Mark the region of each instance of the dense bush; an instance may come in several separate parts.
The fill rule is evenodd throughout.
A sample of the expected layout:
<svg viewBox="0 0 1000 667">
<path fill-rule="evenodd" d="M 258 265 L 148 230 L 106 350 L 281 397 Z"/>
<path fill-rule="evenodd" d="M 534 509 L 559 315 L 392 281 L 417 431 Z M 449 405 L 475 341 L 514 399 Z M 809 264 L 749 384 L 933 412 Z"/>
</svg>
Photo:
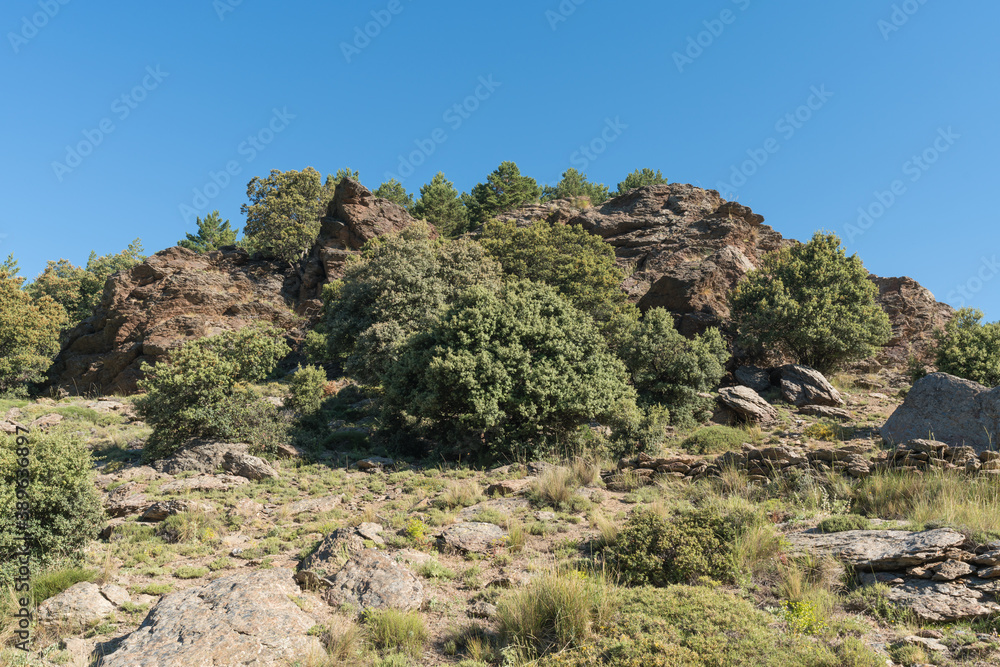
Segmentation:
<svg viewBox="0 0 1000 667">
<path fill-rule="evenodd" d="M 817 233 L 808 243 L 796 245 L 767 255 L 757 270 L 752 270 L 730 295 L 733 322 L 736 328 L 738 342 L 756 354 L 778 353 L 791 356 L 798 362 L 827 373 L 845 362 L 871 356 L 890 339 L 891 330 L 889 318 L 876 301 L 878 289 L 868 278 L 868 272 L 855 254 L 848 258 L 836 234 Z"/>
<path fill-rule="evenodd" d="M 328 177 L 325 183 L 321 183 L 320 173 L 308 166 L 301 172 L 272 170 L 267 178 L 254 177 L 247 186 L 247 196 L 250 203 L 242 206 L 241 211 L 247 215 L 244 234 L 251 246 L 269 256 L 291 261 L 301 258 L 311 247 L 320 230 L 320 219 L 333 195 L 336 179 Z"/>
<path fill-rule="evenodd" d="M 48 296 L 43 295 L 36 299 L 20 288 L 25 280 L 16 275 L 16 263 L 10 257 L 7 262 L 0 266 L 0 395 L 26 394 L 27 384 L 41 381 L 54 356 L 59 350 L 59 331 L 66 321 L 65 309 Z"/>
<path fill-rule="evenodd" d="M 983 323 L 983 313 L 977 309 L 963 308 L 957 312 L 944 328 L 936 333 L 935 362 L 939 371 L 974 381 L 989 387 L 1000 386 L 1000 322 Z"/>
<path fill-rule="evenodd" d="M 720 425 L 716 425 L 699 429 L 683 440 L 680 447 L 692 454 L 703 455 L 720 454 L 725 452 L 739 450 L 748 439 L 747 433 L 739 429 Z"/>
<path fill-rule="evenodd" d="M 672 314 L 661 308 L 655 308 L 648 311 L 643 318 L 626 336 L 619 352 L 629 370 L 634 385 L 645 402 L 665 405 L 670 411 L 674 423 L 687 426 L 696 421 L 703 421 L 711 416 L 712 402 L 697 395 L 715 389 L 726 372 L 725 365 L 730 357 L 728 348 L 717 329 L 711 329 L 688 340 L 675 330 Z"/>
<path fill-rule="evenodd" d="M 257 325 L 217 336 L 192 341 L 171 352 L 167 361 L 142 367 L 146 376 L 138 385 L 146 392 L 135 400 L 136 413 L 154 429 L 144 452 L 145 459 L 153 459 L 168 456 L 187 439 L 198 437 L 247 442 L 263 449 L 273 444 L 276 408 L 264 400 L 248 383 L 260 381 L 269 374 L 289 351 L 281 331 L 269 325 Z"/>
<path fill-rule="evenodd" d="M 760 523 L 760 518 L 748 512 L 730 510 L 725 513 L 713 507 L 706 507 L 674 513 L 668 519 L 647 508 L 634 511 L 609 550 L 610 560 L 626 584 L 664 586 L 668 584 L 689 583 L 703 575 L 721 581 L 734 581 L 739 575 L 739 564 L 734 549 L 737 539 L 745 530 Z"/>
<path fill-rule="evenodd" d="M 421 420 L 437 438 L 462 445 L 467 453 L 484 440 L 495 457 L 534 455 L 547 448 L 563 444 L 580 425 L 608 415 L 624 401 L 634 400 L 622 363 L 612 355 L 591 320 L 564 300 L 549 286 L 524 281 L 507 284 L 499 294 L 480 287 L 469 289 L 430 331 L 416 335 L 386 377 L 385 388 L 388 405 Z"/>
<path fill-rule="evenodd" d="M 27 436 L 29 453 L 27 461 L 31 479 L 26 492 L 31 514 L 24 531 L 18 530 L 15 492 L 18 466 L 22 457 L 14 437 L 1 436 L 0 445 L 0 586 L 9 584 L 16 564 L 12 555 L 24 548 L 25 542 L 17 542 L 18 535 L 23 534 L 32 559 L 32 567 L 45 566 L 63 559 L 78 560 L 83 548 L 96 537 L 104 518 L 101 501 L 93 482 L 93 463 L 90 452 L 84 440 L 75 436 L 51 432 L 43 435 L 35 432 Z"/>
<path fill-rule="evenodd" d="M 855 514 L 849 514 L 845 515 L 838 515 L 829 517 L 821 521 L 818 525 L 819 531 L 825 533 L 833 533 L 854 530 L 867 530 L 871 527 L 871 523 L 868 518 Z"/>
<path fill-rule="evenodd" d="M 600 238 L 577 226 L 536 222 L 526 227 L 517 227 L 513 221 L 503 222 L 496 221 L 485 224 L 480 240 L 487 252 L 501 264 L 505 273 L 511 277 L 545 283 L 553 287 L 575 307 L 589 314 L 601 324 L 620 314 L 632 319 L 638 316 L 620 286 L 627 274 L 616 264 L 614 249 Z"/>
<path fill-rule="evenodd" d="M 499 268 L 476 242 L 465 240 L 449 242 L 432 239 L 430 229 L 424 224 L 414 224 L 399 234 L 381 237 L 366 244 L 361 261 L 348 267 L 342 281 L 325 293 L 325 317 L 322 327 L 327 336 L 330 356 L 343 358 L 346 372 L 366 383 L 377 384 L 397 357 L 401 348 L 415 332 L 428 330 L 463 289 L 482 283 L 495 290 L 499 288 Z"/>
<path fill-rule="evenodd" d="M 624 181 L 618 184 L 616 195 L 623 195 L 636 188 L 653 185 L 667 184 L 669 182 L 663 176 L 660 170 L 653 170 L 648 168 L 644 168 L 640 170 L 638 169 L 627 176 Z"/>
<path fill-rule="evenodd" d="M 314 366 L 303 367 L 299 366 L 296 372 L 291 377 L 291 394 L 287 402 L 288 407 L 303 414 L 312 414 L 319 410 L 324 396 L 324 392 L 327 382 L 327 377 L 324 369 Z"/>
<path fill-rule="evenodd" d="M 515 162 L 505 161 L 487 177 L 487 182 L 476 185 L 469 194 L 463 197 L 472 222 L 478 224 L 484 223 L 499 214 L 536 201 L 540 195 L 540 189 L 535 179 L 521 175 Z"/>
</svg>

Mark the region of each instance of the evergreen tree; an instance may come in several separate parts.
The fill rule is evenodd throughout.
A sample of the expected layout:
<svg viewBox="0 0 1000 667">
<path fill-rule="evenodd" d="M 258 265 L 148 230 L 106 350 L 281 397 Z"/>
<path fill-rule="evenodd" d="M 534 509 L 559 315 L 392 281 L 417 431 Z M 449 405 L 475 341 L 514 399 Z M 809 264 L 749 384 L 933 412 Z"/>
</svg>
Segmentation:
<svg viewBox="0 0 1000 667">
<path fill-rule="evenodd" d="M 335 180 L 328 177 L 325 185 L 321 184 L 320 175 L 315 169 L 308 167 L 301 172 L 292 170 L 284 172 L 273 170 L 267 178 L 254 177 L 248 184 L 247 195 L 250 203 L 242 206 L 241 211 L 247 215 L 244 233 L 252 246 L 266 255 L 291 262 L 300 259 L 310 249 L 320 230 L 320 219 L 324 214 L 331 195 Z"/>
<path fill-rule="evenodd" d="M 48 296 L 43 294 L 36 298 L 21 288 L 25 279 L 16 275 L 16 262 L 10 257 L 0 268 L 0 395 L 25 395 L 28 383 L 41 381 L 59 347 L 59 333 L 66 320 L 65 309 Z"/>
<path fill-rule="evenodd" d="M 451 182 L 446 179 L 443 173 L 439 172 L 431 181 L 420 188 L 420 197 L 413 207 L 412 212 L 414 216 L 425 220 L 431 224 L 442 234 L 447 237 L 456 237 L 468 231 L 469 225 L 468 211 L 461 201 L 459 194 Z"/>
<path fill-rule="evenodd" d="M 605 185 L 589 182 L 585 174 L 580 174 L 574 167 L 564 173 L 560 182 L 555 186 L 544 186 L 541 198 L 544 202 L 559 199 L 574 199 L 582 197 L 588 198 L 591 204 L 595 206 L 600 204 L 608 199 L 609 188 Z"/>
<path fill-rule="evenodd" d="M 628 175 L 624 181 L 618 184 L 618 189 L 616 195 L 621 195 L 637 188 L 652 185 L 668 184 L 668 181 L 663 176 L 660 170 L 654 171 L 648 168 L 635 171 Z"/>
<path fill-rule="evenodd" d="M 239 230 L 231 229 L 229 220 L 222 221 L 219 211 L 215 210 L 204 218 L 197 217 L 198 235 L 186 234 L 186 238 L 178 242 L 179 246 L 192 250 L 199 253 L 204 253 L 234 244 Z"/>
<path fill-rule="evenodd" d="M 730 295 L 730 304 L 738 342 L 753 353 L 764 355 L 776 353 L 790 356 L 798 362 L 824 372 L 829 372 L 844 362 L 868 357 L 889 341 L 892 333 L 889 318 L 876 301 L 878 290 L 857 255 L 847 256 L 836 235 L 817 232 L 809 242 L 780 250 L 765 256 L 758 269 L 752 270 Z"/>
<path fill-rule="evenodd" d="M 409 211 L 414 205 L 414 200 L 412 195 L 408 193 L 400 182 L 394 178 L 381 184 L 373 193 L 376 197 L 382 198 L 397 204 Z"/>
<path fill-rule="evenodd" d="M 521 175 L 515 162 L 505 161 L 487 177 L 487 183 L 480 183 L 473 188 L 470 194 L 463 197 L 473 223 L 482 224 L 499 214 L 538 200 L 540 189 L 535 179 Z"/>
</svg>

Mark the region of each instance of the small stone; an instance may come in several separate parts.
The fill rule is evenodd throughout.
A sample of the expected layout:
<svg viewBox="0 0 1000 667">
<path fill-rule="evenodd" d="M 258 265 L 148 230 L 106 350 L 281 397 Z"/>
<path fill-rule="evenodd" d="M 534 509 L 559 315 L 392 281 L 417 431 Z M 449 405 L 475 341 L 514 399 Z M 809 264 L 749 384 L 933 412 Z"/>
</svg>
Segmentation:
<svg viewBox="0 0 1000 667">
<path fill-rule="evenodd" d="M 951 581 L 975 572 L 975 568 L 967 563 L 955 560 L 948 560 L 941 563 L 936 564 L 927 569 L 934 572 L 932 579 L 935 581 Z"/>
<path fill-rule="evenodd" d="M 1000 566 L 996 566 L 984 569 L 978 571 L 977 576 L 984 579 L 989 579 L 1000 578 Z"/>
<path fill-rule="evenodd" d="M 384 540 L 380 537 L 380 533 L 383 531 L 383 527 L 379 524 L 368 522 L 363 522 L 356 529 L 359 535 L 366 539 L 370 540 L 375 543 L 380 545 L 384 545 Z"/>
<path fill-rule="evenodd" d="M 471 617 L 475 618 L 492 619 L 497 614 L 497 607 L 494 605 L 482 600 L 474 602 L 470 605 L 467 613 Z"/>
<path fill-rule="evenodd" d="M 936 640 L 931 638 L 927 638 L 914 635 L 903 638 L 902 643 L 921 646 L 929 650 L 936 652 L 947 652 L 948 648 Z"/>
<path fill-rule="evenodd" d="M 118 607 L 120 607 L 131 600 L 130 596 L 126 589 L 116 584 L 106 584 L 100 588 L 101 594 L 110 602 Z"/>
</svg>

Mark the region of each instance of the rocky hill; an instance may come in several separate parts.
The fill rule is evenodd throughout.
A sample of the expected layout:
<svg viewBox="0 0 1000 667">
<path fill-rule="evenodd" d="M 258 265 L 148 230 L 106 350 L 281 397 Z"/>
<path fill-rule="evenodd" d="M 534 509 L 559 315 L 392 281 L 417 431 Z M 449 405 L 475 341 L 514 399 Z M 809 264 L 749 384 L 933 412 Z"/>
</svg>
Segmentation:
<svg viewBox="0 0 1000 667">
<path fill-rule="evenodd" d="M 70 393 L 133 393 L 142 363 L 162 359 L 167 350 L 188 340 L 241 327 L 253 321 L 269 321 L 287 330 L 293 339 L 301 337 L 303 327 L 319 314 L 321 286 L 342 274 L 344 263 L 371 238 L 405 228 L 414 221 L 401 206 L 376 197 L 363 185 L 347 178 L 339 184 L 322 223 L 320 235 L 309 255 L 297 267 L 256 259 L 235 248 L 199 255 L 178 247 L 162 251 L 136 267 L 109 280 L 96 314 L 72 330 L 53 368 L 54 387 Z M 664 307 L 675 314 L 679 330 L 687 336 L 727 322 L 727 292 L 768 253 L 793 242 L 763 223 L 764 218 L 747 207 L 722 199 L 717 192 L 683 184 L 642 187 L 596 207 L 580 208 L 568 201 L 533 205 L 502 216 L 524 224 L 540 219 L 581 226 L 613 246 L 620 264 L 630 272 L 622 287 L 641 308 Z M 870 277 L 880 289 L 879 299 L 893 323 L 894 337 L 879 361 L 901 366 L 912 353 L 925 359 L 933 330 L 945 323 L 953 311 L 912 279 Z"/>
</svg>

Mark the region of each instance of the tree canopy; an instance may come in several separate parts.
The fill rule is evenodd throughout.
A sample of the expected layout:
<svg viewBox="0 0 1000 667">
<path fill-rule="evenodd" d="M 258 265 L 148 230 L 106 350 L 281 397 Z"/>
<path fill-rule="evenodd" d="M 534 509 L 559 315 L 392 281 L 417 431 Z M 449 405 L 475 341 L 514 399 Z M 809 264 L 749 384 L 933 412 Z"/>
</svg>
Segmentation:
<svg viewBox="0 0 1000 667">
<path fill-rule="evenodd" d="M 599 205 L 609 198 L 609 189 L 606 185 L 589 182 L 585 174 L 580 174 L 575 168 L 571 168 L 563 174 L 559 183 L 555 186 L 544 186 L 541 197 L 542 201 L 549 201 L 559 199 L 573 199 L 584 198 L 588 199 L 591 205 Z"/>
<path fill-rule="evenodd" d="M 222 221 L 219 211 L 215 210 L 203 219 L 198 217 L 196 221 L 198 229 L 198 234 L 187 233 L 186 238 L 179 241 L 177 245 L 199 253 L 207 252 L 235 244 L 239 229 L 231 229 L 229 220 Z"/>
<path fill-rule="evenodd" d="M 438 172 L 431 181 L 420 188 L 420 197 L 413 207 L 411 212 L 415 217 L 424 219 L 435 227 L 444 236 L 451 238 L 461 235 L 469 230 L 469 214 L 458 193 L 451 182 L 447 180 L 442 172 Z"/>
<path fill-rule="evenodd" d="M 541 191 L 534 178 L 522 176 L 518 167 L 514 162 L 505 161 L 487 177 L 487 182 L 476 185 L 469 194 L 464 197 L 471 221 L 478 224 L 484 223 L 499 214 L 538 200 Z"/>
<path fill-rule="evenodd" d="M 617 195 L 625 194 L 630 191 L 637 188 L 652 185 L 667 184 L 668 181 L 663 176 L 660 170 L 654 170 L 647 168 L 638 169 L 627 176 L 624 181 L 619 183 L 617 187 Z"/>
<path fill-rule="evenodd" d="M 310 166 L 300 172 L 294 170 L 283 172 L 273 169 L 267 178 L 254 177 L 248 184 L 247 193 L 249 203 L 242 206 L 241 211 L 247 216 L 244 233 L 254 247 L 266 255 L 291 262 L 302 258 L 313 244 L 320 230 L 320 221 L 333 194 L 336 180 L 330 176 L 323 184 L 319 173 Z"/>
</svg>

